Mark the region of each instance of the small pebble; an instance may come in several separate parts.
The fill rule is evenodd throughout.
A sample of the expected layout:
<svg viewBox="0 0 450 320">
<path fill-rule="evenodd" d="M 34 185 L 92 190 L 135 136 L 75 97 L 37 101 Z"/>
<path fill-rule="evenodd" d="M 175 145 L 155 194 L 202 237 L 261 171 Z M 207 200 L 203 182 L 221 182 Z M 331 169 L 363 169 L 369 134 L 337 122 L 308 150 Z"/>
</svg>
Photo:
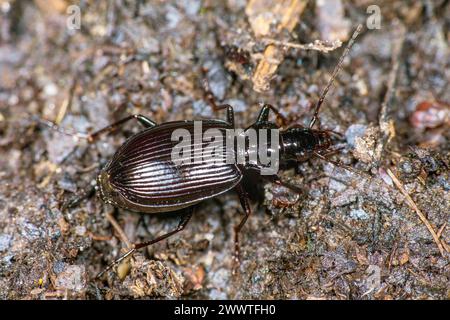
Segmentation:
<svg viewBox="0 0 450 320">
<path fill-rule="evenodd" d="M 57 289 L 64 290 L 82 291 L 86 286 L 86 271 L 84 266 L 74 265 L 67 265 L 62 272 L 60 272 L 55 281 L 55 286 Z"/>
<path fill-rule="evenodd" d="M 358 137 L 363 137 L 368 126 L 360 124 L 355 124 L 353 125 L 352 125 L 346 130 L 345 135 L 347 142 L 351 147 L 354 147 L 355 145 L 355 139 Z"/>
<path fill-rule="evenodd" d="M 353 219 L 363 220 L 367 220 L 369 217 L 369 215 L 364 210 L 360 209 L 355 209 L 351 211 L 350 212 L 350 217 Z"/>
<path fill-rule="evenodd" d="M 8 234 L 1 234 L 0 237 L 0 252 L 3 251 L 7 250 L 9 248 L 12 238 L 12 236 Z"/>
<path fill-rule="evenodd" d="M 229 84 L 229 82 L 224 69 L 223 70 L 222 64 L 218 61 L 209 61 L 205 64 L 205 68 L 208 70 L 207 75 L 207 79 L 209 83 L 210 89 L 213 94 L 217 100 L 223 100 L 226 94 Z"/>
</svg>

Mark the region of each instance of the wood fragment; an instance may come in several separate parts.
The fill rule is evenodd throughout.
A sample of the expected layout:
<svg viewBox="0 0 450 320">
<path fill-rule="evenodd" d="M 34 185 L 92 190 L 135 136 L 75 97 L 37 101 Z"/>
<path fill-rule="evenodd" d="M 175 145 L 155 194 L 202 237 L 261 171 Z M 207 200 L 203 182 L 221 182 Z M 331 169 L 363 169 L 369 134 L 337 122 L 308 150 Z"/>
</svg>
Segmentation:
<svg viewBox="0 0 450 320">
<path fill-rule="evenodd" d="M 447 224 L 447 222 L 445 222 L 438 231 L 437 233 L 437 237 L 440 238 L 442 234 L 442 233 L 445 228 Z"/>
<path fill-rule="evenodd" d="M 379 113 L 379 125 L 381 136 L 379 139 L 376 150 L 376 159 L 381 161 L 382 154 L 386 146 L 395 135 L 395 129 L 393 120 L 390 115 L 391 100 L 395 92 L 395 86 L 400 62 L 400 58 L 406 34 L 406 30 L 403 25 L 399 24 L 398 32 L 396 36 L 396 39 L 393 45 L 391 60 L 392 69 L 389 74 L 387 85 L 387 89 Z"/>
<path fill-rule="evenodd" d="M 88 232 L 87 234 L 92 240 L 97 241 L 108 241 L 112 239 L 112 236 L 104 236 L 95 234 L 89 231 Z"/>
<path fill-rule="evenodd" d="M 283 30 L 287 30 L 288 32 L 292 32 L 298 22 L 300 17 L 306 6 L 308 0 L 285 0 L 277 1 L 274 6 L 272 1 L 260 0 L 250 0 L 246 8 L 246 13 L 248 17 L 254 33 L 256 37 L 267 36 L 271 30 L 272 23 L 276 22 L 275 32 L 278 34 Z M 269 82 L 274 76 L 279 64 L 283 61 L 283 51 L 284 49 L 273 44 L 269 44 L 264 51 L 264 57 L 258 64 L 252 78 L 253 85 L 253 89 L 258 92 L 262 92 L 267 91 L 270 87 Z"/>
<path fill-rule="evenodd" d="M 342 46 L 342 42 L 338 40 L 330 42 L 331 41 L 326 41 L 316 40 L 313 42 L 305 44 L 296 43 L 280 41 L 275 39 L 267 38 L 262 39 L 263 43 L 269 45 L 273 44 L 279 46 L 296 49 L 307 50 L 312 50 L 327 53 L 336 49 Z"/>
<path fill-rule="evenodd" d="M 34 0 L 35 3 L 39 10 L 45 14 L 52 15 L 65 13 L 66 10 L 69 4 L 70 4 L 69 1 L 63 0 Z"/>
<path fill-rule="evenodd" d="M 120 225 L 119 225 L 117 221 L 112 214 L 112 212 L 107 212 L 106 215 L 107 220 L 109 221 L 115 230 L 117 232 L 120 239 L 123 242 L 127 245 L 127 248 L 131 249 L 133 246 Z"/>
<path fill-rule="evenodd" d="M 443 257 L 445 257 L 444 253 L 444 249 L 442 244 L 440 241 L 438 236 L 429 222 L 425 216 L 421 211 L 408 193 L 404 188 L 402 184 L 392 171 L 389 169 L 386 170 L 396 186 L 405 197 L 408 204 L 416 213 L 419 217 L 420 219 L 425 225 L 429 231 L 438 247 L 440 252 Z"/>
<path fill-rule="evenodd" d="M 63 101 L 59 109 L 56 117 L 54 121 L 57 125 L 60 125 L 64 118 L 68 109 L 69 111 L 71 107 L 74 94 L 77 83 L 77 79 L 75 78 L 72 82 L 72 83 L 69 89 L 67 96 Z"/>
<path fill-rule="evenodd" d="M 438 231 L 437 233 L 437 237 L 440 239 L 441 243 L 446 251 L 449 252 L 450 252 L 450 248 L 448 244 L 446 243 L 444 239 L 441 239 L 442 234 L 445 229 L 447 225 L 447 222 L 445 222 Z"/>
</svg>

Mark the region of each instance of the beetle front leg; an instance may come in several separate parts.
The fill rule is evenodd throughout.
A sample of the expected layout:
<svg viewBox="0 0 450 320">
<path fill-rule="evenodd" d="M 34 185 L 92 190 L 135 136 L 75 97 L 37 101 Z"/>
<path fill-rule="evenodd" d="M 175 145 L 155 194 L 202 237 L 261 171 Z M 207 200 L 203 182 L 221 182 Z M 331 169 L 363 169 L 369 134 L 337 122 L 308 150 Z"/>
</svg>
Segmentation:
<svg viewBox="0 0 450 320">
<path fill-rule="evenodd" d="M 302 189 L 296 186 L 286 182 L 282 181 L 280 177 L 277 175 L 261 175 L 261 179 L 262 178 L 278 185 L 286 188 L 300 195 L 301 195 L 305 192 Z"/>
<path fill-rule="evenodd" d="M 242 219 L 239 224 L 234 227 L 234 247 L 233 264 L 234 262 L 233 270 L 233 274 L 236 274 L 240 261 L 240 253 L 239 238 L 239 234 L 248 219 L 251 214 L 251 210 L 250 205 L 248 200 L 248 196 L 239 183 L 236 187 L 237 194 L 238 194 L 241 205 L 244 211 L 245 216 Z"/>
</svg>

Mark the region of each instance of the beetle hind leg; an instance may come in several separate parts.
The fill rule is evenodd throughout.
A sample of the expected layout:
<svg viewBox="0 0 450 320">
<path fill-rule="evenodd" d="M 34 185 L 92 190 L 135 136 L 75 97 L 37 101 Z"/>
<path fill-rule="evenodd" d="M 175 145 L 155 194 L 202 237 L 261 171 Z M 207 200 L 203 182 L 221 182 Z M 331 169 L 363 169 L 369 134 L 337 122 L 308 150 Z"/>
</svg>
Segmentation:
<svg viewBox="0 0 450 320">
<path fill-rule="evenodd" d="M 241 205 L 244 211 L 245 216 L 242 219 L 239 224 L 234 227 L 234 247 L 233 264 L 234 262 L 233 270 L 233 274 L 236 274 L 240 263 L 240 251 L 239 238 L 239 234 L 251 214 L 251 210 L 250 205 L 248 200 L 248 196 L 239 183 L 236 187 L 237 194 L 238 194 Z"/>
<path fill-rule="evenodd" d="M 96 279 L 100 278 L 104 274 L 111 269 L 116 265 L 124 260 L 128 257 L 132 255 L 136 250 L 149 246 L 165 239 L 181 231 L 185 228 L 193 214 L 194 210 L 194 207 L 189 207 L 186 212 L 181 219 L 176 229 L 149 241 L 138 243 L 132 244 L 131 249 L 117 259 L 112 263 L 105 269 L 99 273 L 96 277 Z"/>
<path fill-rule="evenodd" d="M 101 134 L 108 133 L 115 131 L 121 126 L 131 120 L 136 120 L 145 127 L 149 128 L 153 127 L 157 125 L 154 121 L 140 114 L 133 114 L 107 126 L 94 132 L 90 134 L 89 134 L 87 138 L 89 142 L 94 142 Z"/>
<path fill-rule="evenodd" d="M 189 207 L 186 212 L 181 219 L 176 229 L 152 240 L 140 243 L 133 244 L 134 249 L 140 249 L 156 243 L 165 239 L 181 231 L 185 228 L 192 216 L 194 211 L 194 207 Z"/>
</svg>

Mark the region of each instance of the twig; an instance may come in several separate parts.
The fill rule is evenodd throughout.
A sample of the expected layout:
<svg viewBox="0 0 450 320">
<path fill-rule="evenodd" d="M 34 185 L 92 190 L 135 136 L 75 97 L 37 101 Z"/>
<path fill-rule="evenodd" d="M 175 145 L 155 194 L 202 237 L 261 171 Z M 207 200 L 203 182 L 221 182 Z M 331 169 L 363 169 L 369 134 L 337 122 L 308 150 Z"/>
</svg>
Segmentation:
<svg viewBox="0 0 450 320">
<path fill-rule="evenodd" d="M 77 78 L 74 78 L 71 85 L 67 96 L 64 100 L 59 109 L 56 117 L 54 122 L 58 125 L 60 125 L 64 118 L 66 114 L 67 110 L 71 108 L 72 102 L 74 95 L 75 90 L 77 83 Z"/>
<path fill-rule="evenodd" d="M 111 212 L 107 212 L 106 215 L 107 220 L 109 221 L 118 234 L 119 238 L 127 245 L 127 248 L 132 248 L 133 246 L 131 242 L 129 240 L 122 228 L 118 223 L 116 219 L 113 216 Z"/>
<path fill-rule="evenodd" d="M 447 224 L 447 222 L 445 222 L 438 231 L 437 233 L 437 237 L 440 238 L 442 234 L 442 233 L 445 228 Z"/>
<path fill-rule="evenodd" d="M 444 230 L 445 230 L 446 225 L 447 227 L 447 222 L 445 222 L 438 231 L 437 234 L 437 236 L 440 240 L 444 248 L 447 252 L 450 252 L 450 248 L 447 244 L 444 239 L 440 239 Z"/>
<path fill-rule="evenodd" d="M 437 245 L 442 256 L 445 257 L 444 253 L 444 249 L 442 244 L 439 239 L 439 238 L 431 225 L 425 216 L 421 211 L 408 193 L 404 188 L 402 184 L 399 180 L 390 169 L 387 169 L 386 171 L 393 181 L 396 186 L 405 197 L 409 206 L 414 210 L 419 217 L 420 219 L 425 225 L 431 234 L 434 240 Z"/>
<path fill-rule="evenodd" d="M 393 45 L 392 54 L 392 58 L 391 62 L 392 68 L 389 74 L 387 85 L 387 90 L 384 97 L 380 110 L 379 115 L 379 125 L 381 136 L 379 143 L 376 149 L 376 157 L 379 161 L 381 159 L 381 155 L 386 145 L 395 135 L 394 127 L 393 122 L 389 115 L 391 106 L 390 102 L 394 93 L 397 76 L 400 63 L 400 57 L 402 50 L 406 32 L 403 25 L 399 24 L 399 29 L 397 38 Z"/>
<path fill-rule="evenodd" d="M 327 53 L 336 49 L 342 46 L 342 41 L 338 40 L 332 42 L 317 40 L 313 42 L 305 44 L 296 43 L 288 42 L 281 41 L 269 38 L 265 38 L 261 41 L 267 45 L 274 45 L 303 50 L 312 50 L 319 51 Z"/>
<path fill-rule="evenodd" d="M 108 241 L 112 239 L 112 237 L 111 235 L 107 236 L 98 235 L 93 233 L 89 231 L 88 234 L 88 236 L 92 239 L 96 241 Z"/>
<path fill-rule="evenodd" d="M 284 0 L 276 1 L 274 5 L 269 5 L 268 1 L 260 0 L 250 0 L 246 7 L 246 13 L 249 18 L 253 31 L 256 36 L 266 36 L 271 29 L 270 27 L 275 17 L 278 22 L 275 28 L 275 34 L 278 35 L 284 30 L 292 32 L 297 24 L 307 4 L 307 0 Z M 279 65 L 283 60 L 284 56 L 282 48 L 273 44 L 268 44 L 264 51 L 264 56 L 258 64 L 252 77 L 253 89 L 258 92 L 266 92 L 269 88 L 269 83 L 273 78 Z M 270 13 L 271 18 L 266 18 L 265 12 Z"/>
</svg>

